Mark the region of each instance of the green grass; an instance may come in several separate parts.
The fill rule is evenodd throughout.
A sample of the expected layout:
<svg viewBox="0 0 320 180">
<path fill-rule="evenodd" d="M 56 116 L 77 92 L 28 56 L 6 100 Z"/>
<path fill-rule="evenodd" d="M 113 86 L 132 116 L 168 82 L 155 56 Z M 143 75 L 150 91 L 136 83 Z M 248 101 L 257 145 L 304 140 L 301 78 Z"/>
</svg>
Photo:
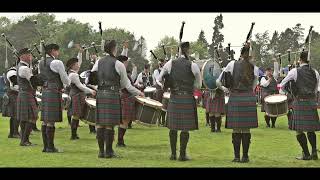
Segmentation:
<svg viewBox="0 0 320 180">
<path fill-rule="evenodd" d="M 89 134 L 89 130 L 87 125 L 81 122 L 81 126 L 78 131 L 81 140 L 73 141 L 69 140 L 70 136 L 70 130 L 67 124 L 67 119 L 62 123 L 56 124 L 56 146 L 63 149 L 65 153 L 52 154 L 42 153 L 42 144 L 41 133 L 33 132 L 30 138 L 32 142 L 39 145 L 32 147 L 19 147 L 19 139 L 8 139 L 9 120 L 0 116 L 0 167 L 320 167 L 320 161 L 299 161 L 294 158 L 302 152 L 296 140 L 295 132 L 288 130 L 286 115 L 277 120 L 276 129 L 265 128 L 263 115 L 258 107 L 259 115 L 259 128 L 252 129 L 252 141 L 249 153 L 250 159 L 250 163 L 244 164 L 236 163 L 232 163 L 233 155 L 233 147 L 231 141 L 231 130 L 222 128 L 222 134 L 210 133 L 210 128 L 205 126 L 205 120 L 203 108 L 199 108 L 199 130 L 190 132 L 190 139 L 187 150 L 188 155 L 193 159 L 187 162 L 171 161 L 168 159 L 170 152 L 168 133 L 168 129 L 163 127 L 145 127 L 138 124 L 133 124 L 133 129 L 128 130 L 125 137 L 126 148 L 116 148 L 114 142 L 114 150 L 123 158 L 111 159 L 99 159 L 97 156 L 98 148 L 95 135 Z M 179 151 L 179 139 L 177 148 Z M 39 129 L 41 123 L 38 122 Z M 224 127 L 224 118 L 222 127 Z"/>
</svg>

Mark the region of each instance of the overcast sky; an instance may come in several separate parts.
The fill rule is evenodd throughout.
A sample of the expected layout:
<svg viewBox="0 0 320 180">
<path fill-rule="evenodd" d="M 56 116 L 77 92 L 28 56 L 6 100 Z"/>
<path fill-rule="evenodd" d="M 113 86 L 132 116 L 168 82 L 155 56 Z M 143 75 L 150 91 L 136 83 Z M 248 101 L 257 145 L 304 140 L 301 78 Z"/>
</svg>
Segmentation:
<svg viewBox="0 0 320 180">
<path fill-rule="evenodd" d="M 200 31 L 204 30 L 207 41 L 211 44 L 212 32 L 213 34 L 214 18 L 221 13 L 176 13 L 54 13 L 58 21 L 65 21 L 69 18 L 74 18 L 79 21 L 84 23 L 88 23 L 98 30 L 98 21 L 101 21 L 103 29 L 116 27 L 126 29 L 134 33 L 137 39 L 142 35 L 146 40 L 148 51 L 156 47 L 161 38 L 167 35 L 169 36 L 173 36 L 178 39 L 182 20 L 186 22 L 184 30 L 183 41 L 196 41 Z M 224 27 L 222 31 L 225 37 L 224 46 L 228 43 L 235 46 L 239 46 L 244 42 L 252 22 L 256 23 L 252 34 L 264 32 L 264 31 L 268 30 L 271 36 L 275 30 L 282 32 L 288 27 L 293 27 L 300 22 L 305 29 L 304 33 L 307 34 L 310 25 L 313 25 L 315 31 L 320 31 L 320 13 L 223 13 L 222 11 Z M 5 16 L 13 20 L 17 20 L 24 16 L 37 13 L 0 13 L 0 16 Z M 236 58 L 239 53 L 239 48 L 234 48 L 236 52 Z"/>
</svg>

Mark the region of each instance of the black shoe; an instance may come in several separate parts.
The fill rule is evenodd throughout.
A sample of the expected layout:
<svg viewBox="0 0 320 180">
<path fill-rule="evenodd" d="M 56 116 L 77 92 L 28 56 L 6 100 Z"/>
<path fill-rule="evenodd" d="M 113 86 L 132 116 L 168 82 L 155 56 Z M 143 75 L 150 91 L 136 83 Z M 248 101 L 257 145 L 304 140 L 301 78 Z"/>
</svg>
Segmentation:
<svg viewBox="0 0 320 180">
<path fill-rule="evenodd" d="M 171 160 L 176 160 L 177 159 L 176 156 L 177 155 L 171 154 L 170 159 Z"/>
<path fill-rule="evenodd" d="M 240 158 L 235 158 L 231 161 L 234 162 L 240 162 Z"/>
<path fill-rule="evenodd" d="M 318 160 L 318 157 L 317 152 L 313 152 L 310 157 L 311 157 L 312 160 Z"/>
<path fill-rule="evenodd" d="M 249 157 L 242 157 L 241 162 L 242 163 L 248 163 L 249 161 Z"/>
<path fill-rule="evenodd" d="M 299 156 L 295 158 L 298 160 L 311 160 L 311 156 L 305 155 L 302 151 L 302 156 Z"/>
<path fill-rule="evenodd" d="M 112 153 L 107 153 L 105 158 L 119 158 L 120 156 L 119 157 L 116 153 L 115 155 L 115 152 L 110 152 Z"/>
<path fill-rule="evenodd" d="M 20 146 L 36 146 L 38 144 L 34 144 L 30 142 L 23 142 L 25 143 L 20 143 Z"/>
<path fill-rule="evenodd" d="M 181 153 L 178 159 L 180 161 L 187 161 L 192 159 L 190 158 L 186 155 L 181 155 Z"/>
<path fill-rule="evenodd" d="M 12 134 L 10 134 L 9 133 L 8 138 L 14 138 Z"/>
<path fill-rule="evenodd" d="M 216 130 L 215 129 L 211 129 L 211 132 L 216 132 Z"/>
<path fill-rule="evenodd" d="M 106 158 L 106 154 L 103 152 L 99 152 L 98 158 Z"/>
<path fill-rule="evenodd" d="M 33 129 L 31 130 L 35 132 L 39 132 L 41 131 L 37 128 L 33 128 L 35 129 Z"/>
<path fill-rule="evenodd" d="M 273 124 L 271 128 L 275 128 L 275 124 L 274 126 Z"/>
<path fill-rule="evenodd" d="M 123 143 L 117 143 L 116 147 L 125 147 L 127 146 Z"/>
<path fill-rule="evenodd" d="M 266 125 L 266 128 L 270 128 L 270 125 Z"/>
<path fill-rule="evenodd" d="M 221 130 L 219 129 L 215 131 L 218 133 L 221 133 Z"/>
<path fill-rule="evenodd" d="M 19 134 L 15 134 L 11 137 L 13 138 L 17 138 L 20 139 L 20 135 Z"/>
<path fill-rule="evenodd" d="M 47 148 L 46 152 L 49 153 L 62 153 L 63 151 L 54 147 L 55 148 L 51 149 Z"/>
</svg>

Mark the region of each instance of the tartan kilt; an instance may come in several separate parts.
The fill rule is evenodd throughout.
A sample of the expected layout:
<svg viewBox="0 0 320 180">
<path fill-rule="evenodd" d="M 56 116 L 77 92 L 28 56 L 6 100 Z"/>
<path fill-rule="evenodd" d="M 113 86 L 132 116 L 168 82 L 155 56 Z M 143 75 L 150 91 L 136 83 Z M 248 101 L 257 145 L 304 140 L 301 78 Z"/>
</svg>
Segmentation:
<svg viewBox="0 0 320 180">
<path fill-rule="evenodd" d="M 250 91 L 251 92 L 231 92 L 230 95 L 227 107 L 226 119 L 225 128 L 231 129 L 238 128 L 257 128 L 258 126 L 257 110 L 256 101 L 256 97 L 254 93 Z"/>
<path fill-rule="evenodd" d="M 198 128 L 198 122 L 197 109 L 196 100 L 195 100 L 193 95 L 192 94 L 188 95 L 179 95 L 173 94 L 171 93 L 170 99 L 168 103 L 167 116 L 167 127 L 171 130 L 197 130 Z"/>
<path fill-rule="evenodd" d="M 85 98 L 86 97 L 85 93 L 81 92 L 76 94 L 75 93 L 72 97 L 71 95 L 71 102 L 72 102 L 70 107 L 68 108 L 70 109 L 71 106 L 71 112 L 69 112 L 69 116 L 71 113 L 73 116 L 77 116 L 78 118 L 82 119 L 84 118 L 86 105 Z"/>
<path fill-rule="evenodd" d="M 37 101 L 33 93 L 31 92 L 23 91 L 19 91 L 19 93 L 17 99 L 17 115 L 16 117 L 18 121 L 22 121 L 27 122 L 34 123 L 37 121 L 38 117 L 38 113 L 39 111 Z"/>
<path fill-rule="evenodd" d="M 226 110 L 225 109 L 225 99 L 224 94 L 219 95 L 215 94 L 217 95 L 213 98 L 208 97 L 207 99 L 206 110 L 207 113 L 217 113 L 224 114 Z"/>
<path fill-rule="evenodd" d="M 288 95 L 287 93 L 288 103 L 288 110 L 292 109 L 292 107 L 294 100 L 293 95 L 289 93 Z"/>
<path fill-rule="evenodd" d="M 130 93 L 126 92 L 121 92 L 121 96 L 120 94 L 121 100 L 121 107 L 122 117 L 122 121 L 131 122 L 129 121 L 134 121 L 136 119 L 135 102 L 135 98 Z"/>
<path fill-rule="evenodd" d="M 41 121 L 48 122 L 52 122 L 50 123 L 57 122 L 61 122 L 63 121 L 63 117 L 62 113 L 63 111 L 63 107 L 62 92 L 61 92 L 58 90 L 57 89 L 45 88 L 42 93 L 42 102 Z"/>
<path fill-rule="evenodd" d="M 295 99 L 292 105 L 293 112 L 292 115 L 291 121 L 289 121 L 289 128 L 290 130 L 301 131 L 318 131 L 320 130 L 320 126 L 319 117 L 317 110 L 317 103 L 315 99 L 306 100 L 300 101 L 302 100 L 297 100 Z"/>
<path fill-rule="evenodd" d="M 98 90 L 97 94 L 96 105 L 96 125 L 109 126 L 115 126 L 120 124 L 121 120 L 121 103 L 119 91 L 103 90 Z"/>
<path fill-rule="evenodd" d="M 9 96 L 9 100 L 6 104 L 6 102 L 3 102 L 2 107 L 2 116 L 5 117 L 11 117 L 16 118 L 17 110 L 16 112 L 17 108 L 17 102 L 18 92 L 10 92 L 10 90 L 7 94 L 8 98 Z"/>
</svg>

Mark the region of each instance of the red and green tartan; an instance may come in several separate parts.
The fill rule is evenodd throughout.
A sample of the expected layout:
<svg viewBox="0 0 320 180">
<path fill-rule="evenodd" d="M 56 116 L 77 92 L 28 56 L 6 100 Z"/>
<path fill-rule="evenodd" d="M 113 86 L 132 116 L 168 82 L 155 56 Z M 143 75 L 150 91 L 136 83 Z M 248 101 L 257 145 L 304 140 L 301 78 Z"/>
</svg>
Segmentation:
<svg viewBox="0 0 320 180">
<path fill-rule="evenodd" d="M 20 91 L 19 92 L 17 99 L 17 115 L 16 117 L 18 121 L 30 122 L 33 123 L 37 121 L 38 117 L 38 111 L 39 111 L 36 99 L 33 93 L 32 92 Z"/>
<path fill-rule="evenodd" d="M 206 109 L 207 111 L 207 103 L 209 96 L 209 91 L 207 90 L 205 90 L 203 94 L 202 105 L 202 107 Z"/>
<path fill-rule="evenodd" d="M 317 110 L 317 103 L 316 99 L 310 99 L 308 100 L 294 100 L 292 107 L 293 111 L 292 115 L 292 119 L 289 123 L 289 129 L 297 131 L 308 131 L 306 132 L 313 131 L 318 131 L 320 130 L 320 126 L 319 117 Z"/>
<path fill-rule="evenodd" d="M 136 118 L 135 102 L 135 98 L 130 93 L 121 91 L 121 104 L 122 116 L 122 120 L 127 122 L 134 121 Z"/>
<path fill-rule="evenodd" d="M 121 103 L 120 96 L 119 92 L 114 91 L 102 90 L 98 90 L 97 94 L 97 98 L 96 105 L 97 103 L 96 110 L 96 125 L 109 126 L 115 126 L 120 124 L 121 118 Z"/>
<path fill-rule="evenodd" d="M 85 97 L 86 97 L 85 93 L 81 92 L 76 94 L 71 97 L 71 109 L 72 107 L 71 113 L 73 116 L 77 116 L 78 118 L 83 119 L 85 114 L 86 106 Z"/>
<path fill-rule="evenodd" d="M 42 93 L 42 102 L 41 121 L 48 122 L 62 122 L 63 118 L 62 111 L 63 113 L 63 107 L 62 92 L 61 92 L 58 90 L 57 89 L 45 88 Z"/>
<path fill-rule="evenodd" d="M 187 130 L 185 131 L 193 130 L 197 130 L 198 128 L 197 106 L 193 94 L 189 95 L 175 95 L 171 93 L 171 96 L 168 104 L 167 117 L 167 127 L 171 130 Z"/>
<path fill-rule="evenodd" d="M 258 126 L 257 110 L 256 101 L 256 97 L 254 93 L 250 91 L 251 92 L 231 92 L 230 95 L 227 107 L 227 111 L 225 127 L 229 129 L 240 128 L 257 128 Z"/>
<path fill-rule="evenodd" d="M 216 94 L 214 98 L 211 98 L 210 95 L 208 96 L 206 106 L 206 112 L 211 113 L 217 113 L 224 114 L 226 110 L 225 105 L 225 98 L 223 93 L 221 94 Z"/>
<path fill-rule="evenodd" d="M 7 92 L 8 98 L 9 96 L 9 100 L 8 104 L 2 104 L 2 116 L 5 117 L 11 117 L 16 118 L 17 110 L 16 112 L 17 106 L 17 100 L 18 92 L 10 90 Z"/>
</svg>

